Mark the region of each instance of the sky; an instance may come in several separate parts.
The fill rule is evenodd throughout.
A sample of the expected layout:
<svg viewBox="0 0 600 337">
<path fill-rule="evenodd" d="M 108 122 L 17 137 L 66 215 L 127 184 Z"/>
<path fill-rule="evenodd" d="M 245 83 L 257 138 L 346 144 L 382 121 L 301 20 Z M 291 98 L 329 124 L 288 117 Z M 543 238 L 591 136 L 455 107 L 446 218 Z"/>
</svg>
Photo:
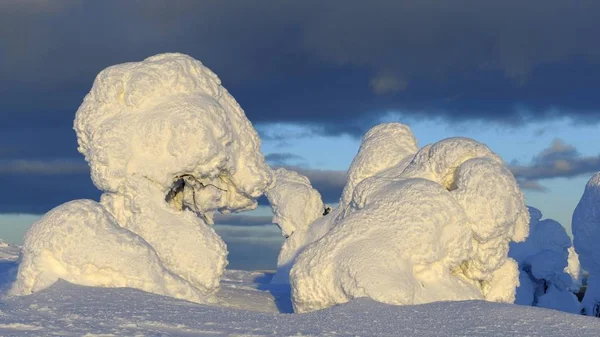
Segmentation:
<svg viewBox="0 0 600 337">
<path fill-rule="evenodd" d="M 87 165 L 78 151 L 72 126 L 74 115 L 98 72 L 110 65 L 142 59 L 161 52 L 189 53 L 214 71 L 237 100 L 261 135 L 264 153 L 270 165 L 291 167 L 308 176 L 328 204 L 336 204 L 344 183 L 344 175 L 358 149 L 362 135 L 373 125 L 391 120 L 409 124 L 421 146 L 452 136 L 468 136 L 484 143 L 503 158 L 521 184 L 528 204 L 540 209 L 546 217 L 557 219 L 570 231 L 571 215 L 588 179 L 600 169 L 600 45 L 597 40 L 600 24 L 594 14 L 600 12 L 600 2 L 593 0 L 569 1 L 562 0 L 500 1 L 460 0 L 441 3 L 437 1 L 243 1 L 58 1 L 10 0 L 0 2 L 0 237 L 19 244 L 24 230 L 42 214 L 64 202 L 81 198 L 98 199 L 99 193 L 91 182 Z M 270 223 L 268 205 L 262 200 L 258 211 L 237 218 L 223 217 L 217 228 L 230 246 L 235 267 L 264 268 L 273 265 L 282 238 Z M 260 263 L 251 262 L 250 251 L 260 255 Z"/>
</svg>

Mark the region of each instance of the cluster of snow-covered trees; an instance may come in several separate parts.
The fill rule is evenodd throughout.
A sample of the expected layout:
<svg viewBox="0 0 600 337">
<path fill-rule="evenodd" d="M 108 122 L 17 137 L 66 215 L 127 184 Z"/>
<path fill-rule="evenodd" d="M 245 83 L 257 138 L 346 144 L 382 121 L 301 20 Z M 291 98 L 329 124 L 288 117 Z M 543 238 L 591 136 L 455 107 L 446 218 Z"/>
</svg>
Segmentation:
<svg viewBox="0 0 600 337">
<path fill-rule="evenodd" d="M 273 170 L 266 165 L 257 133 L 233 97 L 222 86 L 217 76 L 195 59 L 183 54 L 160 54 L 140 62 L 117 65 L 101 71 L 76 115 L 75 125 L 80 151 L 89 163 L 93 182 L 103 193 L 101 201 L 77 200 L 58 206 L 33 225 L 25 237 L 17 279 L 11 293 L 23 296 L 48 287 L 60 278 L 76 284 L 107 287 L 129 287 L 197 302 L 211 302 L 227 262 L 227 247 L 211 227 L 214 212 L 230 213 L 253 209 L 259 196 L 266 194 L 274 214 L 274 220 L 285 237 L 273 283 L 289 283 L 295 312 L 314 311 L 364 296 L 389 304 L 412 304 L 448 300 L 480 299 L 540 306 L 574 312 L 582 310 L 573 292 L 579 287 L 580 274 L 576 250 L 581 259 L 582 267 L 591 274 L 583 307 L 585 314 L 597 314 L 600 301 L 600 250 L 596 248 L 600 233 L 600 176 L 592 178 L 573 217 L 574 247 L 560 224 L 551 220 L 541 220 L 541 211 L 527 207 L 516 180 L 498 155 L 482 144 L 467 138 L 450 138 L 419 148 L 410 128 L 397 122 L 378 125 L 367 133 L 349 169 L 347 182 L 338 206 L 326 215 L 321 197 L 305 176 L 285 169 Z"/>
<path fill-rule="evenodd" d="M 519 263 L 519 283 L 515 304 L 539 306 L 574 313 L 580 313 L 580 304 L 575 294 L 580 288 L 581 273 L 577 255 L 572 246 L 571 240 L 561 224 L 551 219 L 541 220 L 542 214 L 537 208 L 529 207 L 530 219 L 530 232 L 526 241 L 521 243 L 512 243 L 508 254 Z"/>
</svg>

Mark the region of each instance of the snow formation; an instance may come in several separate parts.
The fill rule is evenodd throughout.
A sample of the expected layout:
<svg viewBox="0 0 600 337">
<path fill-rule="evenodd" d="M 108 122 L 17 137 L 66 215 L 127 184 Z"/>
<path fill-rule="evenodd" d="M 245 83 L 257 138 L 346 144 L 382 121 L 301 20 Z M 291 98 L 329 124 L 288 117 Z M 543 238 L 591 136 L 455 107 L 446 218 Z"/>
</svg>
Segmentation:
<svg viewBox="0 0 600 337">
<path fill-rule="evenodd" d="M 588 182 L 586 186 L 582 197 L 575 209 L 572 218 L 573 244 L 576 251 L 579 256 L 581 267 L 589 273 L 587 281 L 587 288 L 582 303 L 582 312 L 587 315 L 600 317 L 600 251 L 599 247 L 600 237 L 600 172 L 594 175 Z"/>
<path fill-rule="evenodd" d="M 274 215 L 272 222 L 278 225 L 286 239 L 279 254 L 276 273 L 273 278 L 272 283 L 289 284 L 289 273 L 296 255 L 308 244 L 313 241 L 309 232 L 309 225 L 323 216 L 324 206 L 319 192 L 312 187 L 308 178 L 296 172 L 280 168 L 275 171 L 275 186 L 266 193 Z M 312 225 L 312 232 L 320 226 Z"/>
<path fill-rule="evenodd" d="M 59 206 L 49 212 L 32 226 L 25 236 L 17 282 L 13 286 L 12 293 L 17 294 L 27 294 L 45 289 L 61 279 L 80 285 L 108 287 L 130 287 L 168 296 L 198 301 L 202 298 L 202 294 L 187 282 L 166 270 L 151 246 L 140 237 L 119 226 L 113 216 L 99 204 L 90 200 L 75 200 Z"/>
<path fill-rule="evenodd" d="M 515 304 L 544 307 L 572 313 L 580 313 L 580 304 L 573 291 L 577 291 L 577 285 L 579 281 L 579 271 L 577 257 L 571 253 L 571 240 L 561 224 L 551 219 L 541 220 L 542 214 L 538 209 L 528 206 L 530 217 L 530 233 L 526 241 L 519 243 L 511 243 L 509 256 L 518 262 L 520 271 L 519 278 L 520 284 L 517 290 Z"/>
<path fill-rule="evenodd" d="M 502 302 L 513 302 L 518 281 L 518 268 L 516 262 L 507 257 L 509 241 L 523 241 L 528 233 L 528 215 L 523 196 L 514 178 L 498 156 L 482 144 L 468 138 L 449 138 L 417 150 L 415 139 L 407 126 L 397 123 L 378 125 L 368 132 L 348 173 L 348 182 L 338 208 L 319 220 L 328 224 L 323 236 L 311 244 L 298 256 L 290 274 L 293 306 L 296 312 L 307 312 L 346 302 L 357 297 L 369 297 L 381 302 L 393 304 L 415 304 L 446 300 L 485 299 Z"/>
<path fill-rule="evenodd" d="M 55 208 L 28 230 L 23 250 L 23 259 L 13 291 L 17 294 L 28 294 L 47 287 L 60 277 L 77 284 L 111 287 L 127 286 L 195 301 L 216 291 L 226 264 L 227 247 L 211 226 L 215 210 L 226 214 L 256 208 L 256 200 L 272 183 L 272 171 L 265 163 L 257 133 L 236 101 L 221 84 L 219 78 L 197 60 L 182 54 L 160 54 L 139 62 L 121 64 L 107 68 L 100 73 L 76 114 L 74 126 L 78 139 L 79 149 L 91 168 L 92 181 L 103 193 L 100 204 L 85 200 L 72 202 Z"/>
</svg>

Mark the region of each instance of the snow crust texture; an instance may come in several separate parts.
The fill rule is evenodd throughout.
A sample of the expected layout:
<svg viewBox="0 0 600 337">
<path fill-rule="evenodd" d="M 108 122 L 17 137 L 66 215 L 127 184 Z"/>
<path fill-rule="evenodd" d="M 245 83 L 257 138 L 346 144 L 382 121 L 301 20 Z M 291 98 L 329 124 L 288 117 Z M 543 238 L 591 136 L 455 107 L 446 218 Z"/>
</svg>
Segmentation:
<svg viewBox="0 0 600 337">
<path fill-rule="evenodd" d="M 595 318 L 569 314 L 548 309 L 478 301 L 442 302 L 408 306 L 391 306 L 363 298 L 338 306 L 307 314 L 279 314 L 271 295 L 274 285 L 266 283 L 256 284 L 252 280 L 268 280 L 267 275 L 238 271 L 227 271 L 219 293 L 232 307 L 228 308 L 203 304 L 196 304 L 125 288 L 82 287 L 60 281 L 44 291 L 23 297 L 0 297 L 0 336 L 182 336 L 383 336 L 387 337 L 408 336 L 426 337 L 449 336 L 541 336 L 545 337 L 564 336 L 598 336 L 600 321 Z"/>
<path fill-rule="evenodd" d="M 388 304 L 414 304 L 448 300 L 484 299 L 501 302 L 513 302 L 518 281 L 518 268 L 515 261 L 507 257 L 509 241 L 523 241 L 528 233 L 529 216 L 523 197 L 514 178 L 498 156 L 482 144 L 468 138 L 450 138 L 416 150 L 416 142 L 408 127 L 399 123 L 378 125 L 368 132 L 348 173 L 348 182 L 337 210 L 316 221 L 327 224 L 328 231 L 299 254 L 290 273 L 293 305 L 296 312 L 306 312 L 321 309 L 359 297 L 368 297 Z"/>
<path fill-rule="evenodd" d="M 579 256 L 581 267 L 589 273 L 586 292 L 582 302 L 583 309 L 583 313 L 587 315 L 600 317 L 600 251 L 599 247 L 600 239 L 600 172 L 594 175 L 587 183 L 582 197 L 574 211 L 572 219 L 573 242 L 575 250 Z"/>
<path fill-rule="evenodd" d="M 214 211 L 225 213 L 242 211 L 255 208 L 257 199 L 272 184 L 272 173 L 260 151 L 260 141 L 256 132 L 235 100 L 221 84 L 217 76 L 197 60 L 182 54 L 160 54 L 139 62 L 121 64 L 107 68 L 98 75 L 91 90 L 76 113 L 74 124 L 80 151 L 90 165 L 92 181 L 103 193 L 100 204 L 90 201 L 77 201 L 57 207 L 30 228 L 23 249 L 23 259 L 14 288 L 15 294 L 27 294 L 47 287 L 59 277 L 77 284 L 111 287 L 131 287 L 198 302 L 218 289 L 220 279 L 226 265 L 227 247 L 211 226 Z M 127 271 L 125 266 L 135 266 Z"/>
<path fill-rule="evenodd" d="M 530 220 L 530 234 L 525 242 L 511 244 L 509 255 L 518 262 L 520 271 L 519 277 L 520 283 L 517 292 L 515 303 L 520 305 L 537 306 L 578 314 L 581 310 L 579 301 L 573 292 L 577 292 L 580 281 L 579 263 L 576 254 L 572 249 L 571 240 L 561 224 L 551 219 L 541 220 L 543 214 L 537 209 L 529 206 Z"/>
</svg>

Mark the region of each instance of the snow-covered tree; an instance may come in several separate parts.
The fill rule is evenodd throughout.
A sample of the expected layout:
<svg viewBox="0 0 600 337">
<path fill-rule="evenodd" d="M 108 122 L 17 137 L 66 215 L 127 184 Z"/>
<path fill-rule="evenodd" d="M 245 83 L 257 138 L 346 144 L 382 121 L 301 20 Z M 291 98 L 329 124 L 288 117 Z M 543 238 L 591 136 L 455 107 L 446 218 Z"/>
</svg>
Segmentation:
<svg viewBox="0 0 600 337">
<path fill-rule="evenodd" d="M 582 312 L 586 315 L 600 317 L 600 208 L 600 172 L 594 175 L 587 183 L 581 199 L 575 209 L 572 218 L 573 244 L 581 263 L 581 267 L 589 273 L 585 295 L 582 302 Z"/>
<path fill-rule="evenodd" d="M 269 201 L 274 215 L 272 222 L 278 225 L 286 239 L 283 244 L 278 260 L 277 270 L 271 283 L 289 284 L 289 271 L 297 255 L 308 243 L 312 242 L 308 227 L 316 220 L 322 217 L 324 206 L 319 192 L 312 187 L 308 178 L 298 173 L 282 168 L 275 170 L 275 182 L 273 188 L 267 191 L 266 195 Z"/>
<path fill-rule="evenodd" d="M 294 308 L 298 312 L 317 310 L 358 297 L 370 297 L 379 301 L 394 304 L 412 304 L 446 300 L 483 299 L 513 303 L 518 282 L 518 268 L 515 261 L 507 257 L 509 241 L 523 241 L 528 233 L 528 215 L 523 196 L 514 178 L 501 159 L 484 145 L 468 138 L 450 138 L 417 150 L 414 137 L 407 126 L 397 123 L 378 125 L 368 132 L 348 172 L 348 181 L 338 208 L 326 218 L 329 223 L 329 229 L 324 236 L 308 246 L 297 258 L 290 275 Z"/>
<path fill-rule="evenodd" d="M 30 228 L 26 235 L 21 263 L 13 293 L 26 294 L 48 287 L 59 277 L 80 284 L 100 286 L 126 286 L 196 301 L 215 292 L 227 262 L 227 247 L 211 226 L 214 211 L 226 213 L 256 208 L 256 200 L 272 183 L 272 171 L 265 163 L 257 133 L 236 101 L 221 84 L 219 78 L 199 61 L 182 54 L 160 54 L 141 61 L 112 66 L 100 72 L 76 114 L 74 124 L 80 151 L 90 166 L 92 181 L 103 193 L 100 204 L 87 200 L 76 201 L 57 207 Z"/>
<path fill-rule="evenodd" d="M 530 233 L 526 241 L 519 243 L 511 243 L 509 255 L 519 263 L 519 278 L 520 284 L 517 290 L 515 304 L 544 307 L 574 313 L 580 313 L 580 304 L 573 291 L 576 291 L 579 280 L 579 272 L 573 270 L 578 269 L 578 259 L 568 250 L 572 247 L 571 240 L 561 224 L 551 219 L 541 220 L 542 214 L 538 209 L 528 206 L 530 215 Z"/>
</svg>

